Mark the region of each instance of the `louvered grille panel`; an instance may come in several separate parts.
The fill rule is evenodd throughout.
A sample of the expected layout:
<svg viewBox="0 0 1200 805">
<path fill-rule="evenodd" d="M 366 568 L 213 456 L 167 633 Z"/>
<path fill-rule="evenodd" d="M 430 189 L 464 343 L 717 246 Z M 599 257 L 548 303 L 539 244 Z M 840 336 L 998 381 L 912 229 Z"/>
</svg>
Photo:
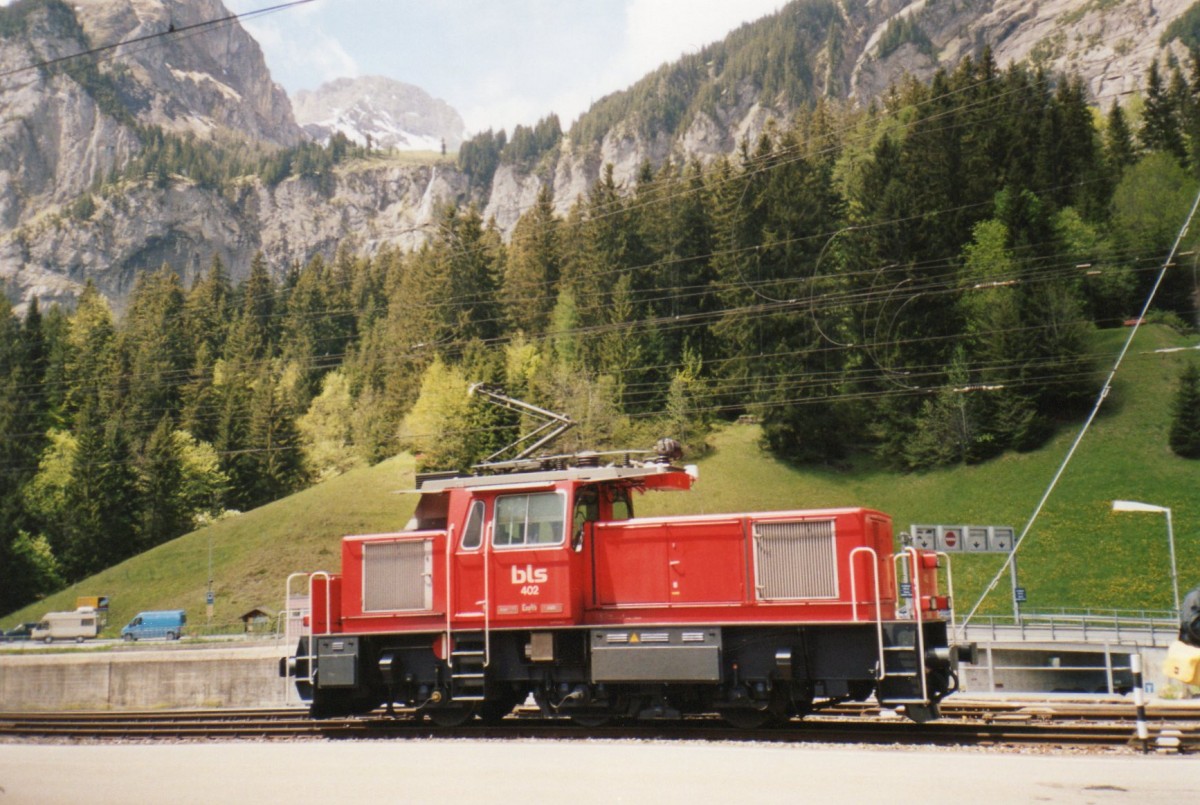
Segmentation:
<svg viewBox="0 0 1200 805">
<path fill-rule="evenodd" d="M 758 600 L 815 599 L 837 598 L 837 571 L 833 520 L 772 523 L 755 523 L 754 528 L 755 554 Z"/>
<path fill-rule="evenodd" d="M 363 554 L 363 612 L 431 609 L 432 603 L 431 540 L 416 541 L 365 543 Z"/>
</svg>

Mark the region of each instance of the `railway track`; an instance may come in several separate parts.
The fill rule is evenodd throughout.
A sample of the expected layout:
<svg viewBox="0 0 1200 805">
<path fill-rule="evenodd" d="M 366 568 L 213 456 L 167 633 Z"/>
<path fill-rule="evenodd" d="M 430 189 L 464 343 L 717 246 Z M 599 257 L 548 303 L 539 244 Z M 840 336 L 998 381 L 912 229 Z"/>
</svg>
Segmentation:
<svg viewBox="0 0 1200 805">
<path fill-rule="evenodd" d="M 301 709 L 124 712 L 0 713 L 0 737 L 21 740 L 68 739 L 101 740 L 325 739 L 393 739 L 454 738 L 587 740 L 602 739 L 733 742 L 899 744 L 912 746 L 1041 747 L 1131 748 L 1184 753 L 1200 753 L 1200 708 L 1164 705 L 1150 708 L 1147 719 L 1149 739 L 1145 748 L 1136 740 L 1132 705 L 1059 703 L 1036 704 L 963 702 L 943 706 L 943 719 L 920 726 L 868 705 L 847 705 L 768 729 L 740 730 L 711 717 L 584 728 L 563 720 L 544 719 L 534 710 L 519 710 L 497 725 L 470 724 L 455 728 L 440 728 L 401 710 L 394 718 L 381 713 L 361 718 L 314 721 Z"/>
</svg>

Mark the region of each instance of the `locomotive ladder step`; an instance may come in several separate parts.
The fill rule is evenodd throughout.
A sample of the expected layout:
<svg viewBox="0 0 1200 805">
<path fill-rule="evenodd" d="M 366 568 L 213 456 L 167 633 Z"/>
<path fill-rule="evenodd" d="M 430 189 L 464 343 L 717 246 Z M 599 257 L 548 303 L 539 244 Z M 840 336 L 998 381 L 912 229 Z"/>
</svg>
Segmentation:
<svg viewBox="0 0 1200 805">
<path fill-rule="evenodd" d="M 484 667 L 487 661 L 486 639 L 485 632 L 478 630 L 468 630 L 454 633 L 455 643 L 448 656 L 450 691 L 452 700 L 464 702 L 483 702 L 486 698 L 484 694 L 486 682 Z"/>
</svg>

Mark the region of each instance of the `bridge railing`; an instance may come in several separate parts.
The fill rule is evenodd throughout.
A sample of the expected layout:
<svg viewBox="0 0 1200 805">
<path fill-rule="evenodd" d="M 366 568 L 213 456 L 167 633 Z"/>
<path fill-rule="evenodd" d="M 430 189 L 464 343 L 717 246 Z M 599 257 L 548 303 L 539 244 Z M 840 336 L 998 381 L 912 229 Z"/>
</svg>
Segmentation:
<svg viewBox="0 0 1200 805">
<path fill-rule="evenodd" d="M 962 640 L 1022 641 L 1073 640 L 1088 642 L 1093 640 L 1124 644 L 1159 646 L 1167 645 L 1178 636 L 1179 621 L 1174 611 L 1153 610 L 1065 609 L 1024 612 L 1018 618 L 1011 615 L 977 615 L 967 626 L 959 625 L 955 635 Z"/>
</svg>

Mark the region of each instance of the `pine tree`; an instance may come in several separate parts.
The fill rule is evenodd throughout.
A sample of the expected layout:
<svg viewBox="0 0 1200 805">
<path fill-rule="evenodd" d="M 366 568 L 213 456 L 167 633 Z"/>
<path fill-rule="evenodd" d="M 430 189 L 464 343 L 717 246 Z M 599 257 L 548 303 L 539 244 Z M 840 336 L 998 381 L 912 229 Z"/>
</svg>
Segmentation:
<svg viewBox="0 0 1200 805">
<path fill-rule="evenodd" d="M 1137 155 L 1132 133 L 1127 123 L 1123 108 L 1114 100 L 1107 118 L 1105 133 L 1105 159 L 1113 185 L 1118 181 L 1123 170 L 1136 162 Z"/>
<path fill-rule="evenodd" d="M 230 305 L 234 293 L 228 273 L 219 256 L 214 254 L 207 274 L 200 280 L 196 282 L 187 294 L 184 307 L 184 324 L 187 342 L 195 354 L 203 347 L 207 347 L 207 355 L 220 357 L 223 353 L 230 324 Z"/>
<path fill-rule="evenodd" d="M 1170 448 L 1178 456 L 1191 459 L 1200 459 L 1200 366 L 1192 362 L 1182 371 L 1173 404 L 1169 441 Z"/>
<path fill-rule="evenodd" d="M 140 513 L 139 532 L 142 549 L 147 549 L 180 535 L 188 530 L 191 523 L 191 514 L 183 497 L 183 460 L 173 436 L 173 425 L 170 417 L 164 414 L 137 457 L 137 484 L 140 500 Z"/>
<path fill-rule="evenodd" d="M 181 381 L 191 367 L 192 355 L 186 341 L 184 315 L 184 296 L 176 275 L 165 265 L 159 272 L 140 275 L 131 299 L 130 306 L 117 339 L 120 365 L 125 368 L 124 397 L 121 408 L 131 437 L 137 444 L 148 438 L 162 415 L 175 416 L 180 408 Z"/>
<path fill-rule="evenodd" d="M 446 277 L 446 296 L 438 300 L 439 312 L 445 327 L 456 340 L 464 342 L 476 339 L 488 342 L 500 333 L 500 312 L 497 303 L 497 287 L 500 273 L 501 245 L 499 235 L 494 228 L 485 228 L 477 210 L 471 206 L 463 210 L 451 206 L 444 211 L 434 243 L 438 271 Z"/>
<path fill-rule="evenodd" d="M 979 407 L 973 395 L 965 389 L 970 378 L 965 365 L 966 358 L 962 350 L 957 350 L 947 373 L 947 384 L 936 392 L 932 398 L 923 400 L 917 420 L 906 445 L 905 458 L 908 468 L 914 469 L 965 462 L 974 455 L 977 441 L 983 439 Z"/>
<path fill-rule="evenodd" d="M 280 333 L 280 347 L 282 360 L 293 369 L 299 378 L 292 403 L 299 410 L 305 409 L 319 390 L 322 373 L 339 361 L 341 345 L 331 319 L 327 293 L 334 285 L 322 259 L 318 254 L 300 271 L 294 286 L 288 295 Z"/>
<path fill-rule="evenodd" d="M 452 341 L 452 332 L 445 322 L 446 308 L 449 304 L 449 278 L 441 272 L 438 257 L 428 244 L 404 260 L 389 288 L 387 315 L 360 343 L 355 363 L 364 385 L 378 392 L 386 409 L 386 418 L 398 424 L 400 414 L 415 402 L 421 377 L 437 349 Z"/>
<path fill-rule="evenodd" d="M 554 213 L 552 188 L 544 186 L 539 192 L 535 206 L 521 216 L 513 230 L 500 293 L 505 320 L 510 331 L 520 330 L 532 335 L 541 335 L 547 331 L 555 301 L 555 293 L 561 269 L 560 221 Z"/>
<path fill-rule="evenodd" d="M 642 300 L 640 319 L 654 321 L 655 327 L 643 327 L 638 342 L 646 364 L 637 381 L 657 393 L 641 397 L 641 409 L 660 409 L 665 401 L 661 394 L 668 387 L 686 349 L 694 347 L 702 355 L 715 348 L 708 333 L 708 315 L 715 307 L 710 286 L 713 279 L 710 264 L 713 242 L 702 169 L 695 161 L 683 171 L 669 161 L 657 173 L 645 175 L 639 183 L 631 209 L 631 225 L 636 227 L 646 263 L 636 269 L 634 288 L 637 298 Z"/>
<path fill-rule="evenodd" d="M 278 388 L 276 380 L 267 366 L 259 372 L 255 382 L 246 437 L 248 472 L 241 478 L 248 486 L 243 490 L 246 505 L 255 506 L 269 502 L 301 488 L 308 478 L 295 411 Z"/>
<path fill-rule="evenodd" d="M 68 382 L 65 403 L 69 412 L 74 413 L 89 405 L 96 407 L 105 399 L 111 406 L 113 393 L 112 385 L 115 355 L 115 326 L 109 305 L 89 280 L 77 301 L 75 312 L 71 317 L 66 344 L 64 379 Z"/>
<path fill-rule="evenodd" d="M 26 399 L 35 394 L 36 386 L 23 387 L 22 378 L 28 368 L 21 330 L 11 312 L 7 299 L 0 297 L 0 568 L 7 581 L 0 588 L 12 585 L 14 589 L 0 590 L 0 610 L 19 607 L 30 594 L 29 590 L 19 589 L 15 579 L 9 582 L 9 567 L 18 572 L 26 570 L 16 543 L 21 536 L 21 526 L 26 517 L 20 491 L 22 482 L 33 473 L 37 453 L 29 454 L 30 441 L 37 432 L 29 433 L 25 429 L 31 425 Z"/>
<path fill-rule="evenodd" d="M 213 369 L 218 359 L 224 354 L 231 324 L 231 301 L 233 290 L 228 275 L 220 258 L 214 254 L 207 276 L 195 283 L 186 296 L 184 307 L 184 329 L 190 364 L 186 382 L 180 387 L 179 416 L 180 426 L 206 442 L 215 439 L 219 410 L 214 385 Z"/>
<path fill-rule="evenodd" d="M 592 186 L 584 205 L 567 225 L 568 238 L 576 239 L 570 257 L 563 265 L 563 283 L 570 290 L 575 303 L 580 325 L 585 332 L 593 328 L 603 328 L 610 323 L 613 291 L 620 276 L 634 267 L 644 264 L 636 234 L 630 226 L 625 202 L 615 182 L 612 165 L 608 164 L 601 178 Z M 597 360 L 598 340 L 589 338 L 579 341 L 585 361 Z M 643 311 L 635 299 L 633 315 L 640 318 Z M 632 290 L 632 280 L 628 287 Z"/>
<path fill-rule="evenodd" d="M 90 402 L 78 414 L 76 427 L 77 443 L 73 458 L 70 478 L 65 490 L 66 506 L 71 515 L 66 524 L 66 541 L 61 558 L 65 576 L 70 580 L 79 580 L 140 551 L 137 524 L 137 493 L 128 442 L 118 422 Z"/>
<path fill-rule="evenodd" d="M 256 465 L 250 450 L 248 436 L 253 376 L 246 372 L 235 371 L 235 365 L 220 361 L 214 373 L 213 406 L 215 412 L 212 443 L 220 460 L 220 470 L 229 480 L 228 495 L 221 503 L 223 507 L 245 510 L 253 506 Z"/>
<path fill-rule="evenodd" d="M 238 290 L 240 301 L 240 314 L 226 345 L 225 354 L 229 359 L 248 364 L 274 356 L 277 341 L 277 323 L 275 315 L 275 301 L 276 289 L 268 271 L 265 257 L 259 251 L 252 260 L 248 278 Z"/>
<path fill-rule="evenodd" d="M 712 326 L 712 333 L 721 362 L 718 389 L 723 404 L 731 410 L 742 410 L 763 398 L 759 369 L 761 355 L 769 350 L 768 337 L 755 310 L 762 301 L 756 289 L 763 279 L 757 246 L 763 224 L 763 205 L 760 198 L 765 188 L 764 172 L 753 168 L 770 155 L 770 141 L 762 141 L 755 157 L 744 151 L 740 170 L 724 159 L 718 162 L 711 176 L 714 244 L 713 271 L 716 303 L 722 313 Z"/>
<path fill-rule="evenodd" d="M 1143 117 L 1143 124 L 1139 134 L 1144 148 L 1170 153 L 1182 161 L 1186 159 L 1186 155 L 1176 99 L 1168 89 L 1164 88 L 1156 60 L 1152 61 L 1148 70 Z"/>
</svg>

